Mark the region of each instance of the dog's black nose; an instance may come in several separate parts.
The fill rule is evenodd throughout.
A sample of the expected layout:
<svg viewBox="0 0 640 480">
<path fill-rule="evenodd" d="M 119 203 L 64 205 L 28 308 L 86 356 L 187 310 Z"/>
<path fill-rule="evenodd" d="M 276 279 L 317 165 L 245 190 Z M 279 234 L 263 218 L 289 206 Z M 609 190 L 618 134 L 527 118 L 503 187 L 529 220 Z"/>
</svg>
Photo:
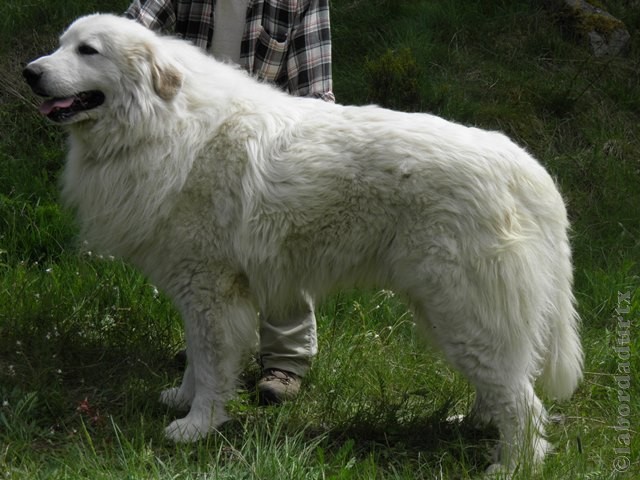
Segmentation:
<svg viewBox="0 0 640 480">
<path fill-rule="evenodd" d="M 36 88 L 40 79 L 42 75 L 42 72 L 33 67 L 27 66 L 23 71 L 23 76 L 28 84 L 32 89 Z"/>
</svg>

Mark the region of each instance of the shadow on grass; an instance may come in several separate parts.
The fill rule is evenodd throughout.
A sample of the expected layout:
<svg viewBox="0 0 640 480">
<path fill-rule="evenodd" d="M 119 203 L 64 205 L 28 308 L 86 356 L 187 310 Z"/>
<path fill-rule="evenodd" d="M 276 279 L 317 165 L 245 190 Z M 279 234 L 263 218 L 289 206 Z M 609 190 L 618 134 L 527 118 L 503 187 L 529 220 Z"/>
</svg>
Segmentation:
<svg viewBox="0 0 640 480">
<path fill-rule="evenodd" d="M 365 418 L 354 418 L 349 423 L 332 429 L 329 435 L 330 448 L 341 455 L 345 453 L 345 448 L 351 449 L 357 457 L 375 456 L 378 464 L 389 467 L 413 460 L 432 465 L 436 465 L 448 457 L 450 462 L 461 464 L 473 471 L 483 472 L 490 463 L 490 452 L 498 438 L 497 428 L 489 427 L 480 429 L 467 422 L 448 421 L 445 414 L 448 409 L 448 405 L 444 408 L 424 418 L 414 419 L 408 423 L 390 422 L 373 422 Z"/>
</svg>

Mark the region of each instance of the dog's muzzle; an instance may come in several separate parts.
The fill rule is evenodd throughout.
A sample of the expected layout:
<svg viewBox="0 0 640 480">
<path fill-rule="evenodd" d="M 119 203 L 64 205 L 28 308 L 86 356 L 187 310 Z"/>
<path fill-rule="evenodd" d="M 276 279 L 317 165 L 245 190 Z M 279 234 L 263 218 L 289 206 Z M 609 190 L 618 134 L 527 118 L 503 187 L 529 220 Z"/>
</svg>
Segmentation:
<svg viewBox="0 0 640 480">
<path fill-rule="evenodd" d="M 51 98 L 43 102 L 39 108 L 39 112 L 54 122 L 65 122 L 70 120 L 78 113 L 96 108 L 104 102 L 106 96 L 101 92 L 96 90 L 82 92 L 66 97 L 57 97 Z M 27 83 L 35 94 L 45 98 L 51 96 L 42 85 L 43 72 L 35 66 L 29 65 L 23 71 L 23 75 Z"/>
</svg>

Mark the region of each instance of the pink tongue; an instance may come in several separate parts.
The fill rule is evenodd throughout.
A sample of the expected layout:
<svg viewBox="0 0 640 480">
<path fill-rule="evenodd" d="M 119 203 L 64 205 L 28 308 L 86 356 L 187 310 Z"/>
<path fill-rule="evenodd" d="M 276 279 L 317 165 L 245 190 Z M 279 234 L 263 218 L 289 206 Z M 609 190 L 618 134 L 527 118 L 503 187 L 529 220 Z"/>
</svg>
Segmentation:
<svg viewBox="0 0 640 480">
<path fill-rule="evenodd" d="M 67 108 L 71 106 L 74 100 L 74 97 L 68 97 L 70 98 L 58 99 L 53 99 L 45 101 L 39 108 L 39 112 L 44 115 L 48 115 L 53 109 L 58 108 Z"/>
</svg>

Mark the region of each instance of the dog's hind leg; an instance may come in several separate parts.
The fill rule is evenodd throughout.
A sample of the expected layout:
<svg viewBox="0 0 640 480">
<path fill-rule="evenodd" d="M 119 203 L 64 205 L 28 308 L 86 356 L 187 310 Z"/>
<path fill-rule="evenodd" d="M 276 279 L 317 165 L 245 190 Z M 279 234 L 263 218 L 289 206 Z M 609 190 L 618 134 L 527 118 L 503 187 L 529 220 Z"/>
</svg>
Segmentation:
<svg viewBox="0 0 640 480">
<path fill-rule="evenodd" d="M 488 467 L 487 473 L 512 472 L 518 467 L 523 472 L 534 473 L 539 470 L 546 454 L 551 450 L 551 446 L 545 438 L 545 427 L 547 420 L 547 414 L 540 400 L 535 393 L 531 383 L 523 380 L 508 386 L 504 385 L 499 387 L 492 386 L 485 412 L 492 417 L 492 421 L 498 428 L 500 432 L 500 440 L 498 446 L 497 462 Z M 477 391 L 481 391 L 482 387 L 476 386 Z"/>
<path fill-rule="evenodd" d="M 550 446 L 544 438 L 544 428 L 546 421 L 546 412 L 540 400 L 534 392 L 531 375 L 523 360 L 530 354 L 523 349 L 511 348 L 497 335 L 476 337 L 472 334 L 455 335 L 450 332 L 445 335 L 439 335 L 436 341 L 451 364 L 467 378 L 476 390 L 476 400 L 470 412 L 470 420 L 477 425 L 492 423 L 500 431 L 500 441 L 498 451 L 498 462 L 490 467 L 491 472 L 509 472 L 514 470 L 518 464 L 536 469 L 542 462 Z"/>
<path fill-rule="evenodd" d="M 544 407 L 534 391 L 533 384 L 541 366 L 540 345 L 546 337 L 544 322 L 545 292 L 534 285 L 509 281 L 498 270 L 495 275 L 478 276 L 479 269 L 469 271 L 451 263 L 438 270 L 433 269 L 436 262 L 430 261 L 431 278 L 409 290 L 409 296 L 415 309 L 417 323 L 423 325 L 427 334 L 443 352 L 449 362 L 465 376 L 476 389 L 477 400 L 471 413 L 481 423 L 494 423 L 501 433 L 499 463 L 491 467 L 491 471 L 512 471 L 517 466 L 535 469 L 540 466 L 549 447 L 544 437 L 546 414 Z"/>
<path fill-rule="evenodd" d="M 183 382 L 185 390 L 178 389 L 178 393 L 188 395 L 192 384 L 193 388 L 190 409 L 185 417 L 172 422 L 165 430 L 166 435 L 170 440 L 186 442 L 201 439 L 228 419 L 224 404 L 235 394 L 236 382 L 241 365 L 241 360 L 249 347 L 255 345 L 256 333 L 256 312 L 248 297 L 246 289 L 236 277 L 220 275 L 216 280 L 206 279 L 215 285 L 198 289 L 197 276 L 193 277 L 189 286 L 191 290 L 177 301 L 184 318 L 188 360 L 189 364 Z"/>
</svg>

